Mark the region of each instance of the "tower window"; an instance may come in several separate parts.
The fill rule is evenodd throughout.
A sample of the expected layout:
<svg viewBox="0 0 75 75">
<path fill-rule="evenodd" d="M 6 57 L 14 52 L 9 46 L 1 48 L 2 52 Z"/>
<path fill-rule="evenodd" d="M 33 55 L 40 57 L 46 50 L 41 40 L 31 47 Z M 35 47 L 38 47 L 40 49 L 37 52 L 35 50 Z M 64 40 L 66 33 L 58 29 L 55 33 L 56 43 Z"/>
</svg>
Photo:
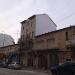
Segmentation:
<svg viewBox="0 0 75 75">
<path fill-rule="evenodd" d="M 68 32 L 65 33 L 66 37 L 66 40 L 68 40 Z"/>
<path fill-rule="evenodd" d="M 34 37 L 34 32 L 32 32 L 32 37 Z"/>
<path fill-rule="evenodd" d="M 31 28 L 32 26 L 32 21 L 31 23 Z"/>
<path fill-rule="evenodd" d="M 24 31 L 24 27 L 23 25 L 23 29 Z"/>
</svg>

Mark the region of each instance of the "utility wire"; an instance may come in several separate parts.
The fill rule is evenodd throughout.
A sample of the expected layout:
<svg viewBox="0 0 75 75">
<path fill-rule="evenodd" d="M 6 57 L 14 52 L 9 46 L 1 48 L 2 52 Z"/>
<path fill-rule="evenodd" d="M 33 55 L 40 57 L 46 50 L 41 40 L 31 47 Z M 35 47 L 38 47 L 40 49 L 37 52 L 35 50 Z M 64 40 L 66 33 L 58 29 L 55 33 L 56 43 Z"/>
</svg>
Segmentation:
<svg viewBox="0 0 75 75">
<path fill-rule="evenodd" d="M 61 22 L 73 16 L 74 14 L 75 16 L 75 12 L 74 12 L 69 15 L 63 18 L 58 21 L 55 22 Z"/>
</svg>

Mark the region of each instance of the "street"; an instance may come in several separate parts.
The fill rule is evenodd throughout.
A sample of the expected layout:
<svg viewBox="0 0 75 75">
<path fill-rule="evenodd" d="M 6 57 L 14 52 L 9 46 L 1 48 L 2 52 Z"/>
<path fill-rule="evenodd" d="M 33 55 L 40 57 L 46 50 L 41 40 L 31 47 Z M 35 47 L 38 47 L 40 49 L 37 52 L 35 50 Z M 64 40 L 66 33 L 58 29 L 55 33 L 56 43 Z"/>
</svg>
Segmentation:
<svg viewBox="0 0 75 75">
<path fill-rule="evenodd" d="M 40 72 L 34 71 L 22 70 L 15 70 L 4 68 L 0 68 L 0 75 L 52 75 L 49 73 Z"/>
</svg>

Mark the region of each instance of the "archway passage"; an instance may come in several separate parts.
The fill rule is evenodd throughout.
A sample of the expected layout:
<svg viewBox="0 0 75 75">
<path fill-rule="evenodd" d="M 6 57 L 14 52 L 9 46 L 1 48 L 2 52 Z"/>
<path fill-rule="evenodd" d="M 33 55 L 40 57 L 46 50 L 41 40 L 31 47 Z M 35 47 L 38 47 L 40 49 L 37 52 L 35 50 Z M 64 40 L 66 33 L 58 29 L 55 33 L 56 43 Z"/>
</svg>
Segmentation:
<svg viewBox="0 0 75 75">
<path fill-rule="evenodd" d="M 59 58 L 57 54 L 55 53 L 51 53 L 50 56 L 50 66 L 58 65 L 59 63 Z"/>
<path fill-rule="evenodd" d="M 48 59 L 47 61 L 47 56 L 46 56 L 42 54 L 40 55 L 39 55 L 38 59 L 39 57 L 38 62 L 38 68 L 40 68 L 47 69 Z"/>
</svg>

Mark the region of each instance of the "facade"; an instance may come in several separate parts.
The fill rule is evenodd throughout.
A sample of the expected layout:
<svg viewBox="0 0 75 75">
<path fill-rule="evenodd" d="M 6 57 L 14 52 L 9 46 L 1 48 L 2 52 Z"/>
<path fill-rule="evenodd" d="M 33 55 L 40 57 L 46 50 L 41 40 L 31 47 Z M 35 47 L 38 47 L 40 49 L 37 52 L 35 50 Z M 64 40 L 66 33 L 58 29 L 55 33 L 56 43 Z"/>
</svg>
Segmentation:
<svg viewBox="0 0 75 75">
<path fill-rule="evenodd" d="M 58 30 L 51 32 L 38 36 L 35 37 L 33 49 L 37 51 L 38 50 L 42 50 L 40 51 L 47 50 L 48 50 L 56 52 L 55 54 L 57 54 L 59 60 L 59 64 L 61 64 L 65 62 L 69 59 L 70 61 L 74 61 L 75 60 L 73 57 L 72 59 L 72 54 L 71 54 L 73 50 L 71 50 L 70 46 L 72 46 L 75 42 L 74 43 L 75 38 L 74 40 L 75 34 L 75 26 L 71 27 L 70 27 Z M 55 55 L 53 54 L 52 54 L 53 56 Z"/>
<path fill-rule="evenodd" d="M 33 16 L 28 19 L 28 20 L 21 22 L 22 26 L 21 27 L 21 32 L 20 47 L 21 55 L 20 60 L 22 61 L 20 61 L 24 66 L 28 66 L 36 68 L 41 68 L 46 69 L 52 67 L 50 66 L 61 64 L 67 61 L 71 61 L 73 62 L 75 61 L 74 54 L 74 49 L 70 48 L 72 47 L 73 44 L 74 46 L 75 41 L 74 43 L 75 37 L 75 26 L 68 27 L 63 29 L 57 30 L 55 30 L 56 26 L 52 24 L 51 24 L 53 27 L 54 28 L 53 31 L 48 32 L 44 32 L 42 35 L 41 32 L 37 32 L 36 31 L 35 27 L 36 28 L 37 27 L 37 30 L 39 31 L 38 29 L 41 29 L 38 27 L 36 25 L 36 20 L 35 18 L 37 17 Z M 32 21 L 34 22 L 30 25 L 26 22 L 30 21 L 28 22 Z M 34 34 L 33 36 L 33 32 L 34 33 L 41 33 L 38 35 Z M 41 27 L 43 30 L 43 26 Z M 30 31 L 31 33 L 31 34 L 29 33 Z M 42 22 L 41 24 L 43 24 Z M 38 25 L 39 27 L 39 24 Z"/>
<path fill-rule="evenodd" d="M 28 19 L 21 22 L 21 24 L 22 26 L 21 26 L 21 39 L 20 40 L 21 41 L 21 47 L 20 48 L 22 48 L 23 51 L 24 49 L 29 49 L 32 48 L 33 45 L 33 40 L 35 36 L 41 35 L 45 33 L 52 32 L 52 31 L 55 31 L 57 26 L 56 25 L 47 14 L 34 15 L 27 19 Z M 42 27 L 44 27 L 42 28 Z M 43 29 L 43 28 L 45 28 Z"/>
<path fill-rule="evenodd" d="M 70 27 L 59 30 L 47 33 L 42 35 L 36 36 L 35 37 L 33 41 L 33 48 L 29 50 L 25 49 L 26 50 L 23 50 L 22 54 L 21 58 L 22 56 L 21 60 L 22 59 L 21 61 L 23 65 L 28 66 L 32 66 L 36 68 L 48 68 L 53 65 L 61 64 L 67 61 L 68 60 L 74 62 L 75 62 L 75 59 L 73 55 L 75 55 L 72 53 L 74 53 L 72 49 L 69 47 L 72 46 L 75 42 L 74 43 L 75 38 L 74 40 L 75 32 L 75 26 L 71 26 L 73 27 Z"/>
<path fill-rule="evenodd" d="M 5 47 L 0 47 L 0 60 L 5 60 L 5 61 L 9 59 L 9 57 L 10 57 L 14 54 L 19 50 L 19 44 L 13 44 L 15 45 L 3 46 Z"/>
</svg>

